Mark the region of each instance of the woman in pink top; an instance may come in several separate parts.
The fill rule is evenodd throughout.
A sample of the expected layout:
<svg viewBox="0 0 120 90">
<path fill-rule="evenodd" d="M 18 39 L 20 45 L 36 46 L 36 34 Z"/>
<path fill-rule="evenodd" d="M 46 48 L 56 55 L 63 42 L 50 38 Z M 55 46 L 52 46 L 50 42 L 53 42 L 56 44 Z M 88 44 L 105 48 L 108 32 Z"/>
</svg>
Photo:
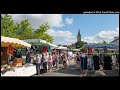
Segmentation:
<svg viewBox="0 0 120 90">
<path fill-rule="evenodd" d="M 49 52 L 48 61 L 48 71 L 49 69 L 51 73 L 52 70 L 52 57 L 50 53 Z"/>
<path fill-rule="evenodd" d="M 54 52 L 52 56 L 53 62 L 53 68 L 55 68 L 55 61 L 56 57 Z"/>
</svg>

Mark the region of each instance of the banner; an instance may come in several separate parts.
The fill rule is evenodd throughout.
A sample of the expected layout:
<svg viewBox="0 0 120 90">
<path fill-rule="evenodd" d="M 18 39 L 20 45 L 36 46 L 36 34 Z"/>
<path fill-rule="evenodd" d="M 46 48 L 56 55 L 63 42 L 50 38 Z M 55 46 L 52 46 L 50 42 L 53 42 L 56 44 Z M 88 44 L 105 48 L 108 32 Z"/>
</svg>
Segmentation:
<svg viewBox="0 0 120 90">
<path fill-rule="evenodd" d="M 7 54 L 9 54 L 13 55 L 14 47 L 11 45 L 9 45 L 7 50 Z"/>
</svg>

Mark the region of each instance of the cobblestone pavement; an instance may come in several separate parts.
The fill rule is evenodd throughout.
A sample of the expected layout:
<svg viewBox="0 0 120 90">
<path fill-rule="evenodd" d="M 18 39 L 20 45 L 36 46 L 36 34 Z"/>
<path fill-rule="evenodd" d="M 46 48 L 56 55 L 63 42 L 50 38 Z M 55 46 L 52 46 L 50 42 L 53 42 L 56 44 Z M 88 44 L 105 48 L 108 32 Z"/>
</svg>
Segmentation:
<svg viewBox="0 0 120 90">
<path fill-rule="evenodd" d="M 50 77 L 48 76 L 52 77 L 51 76 L 55 77 L 55 76 L 59 77 L 60 75 L 60 77 L 65 76 L 63 77 L 67 76 L 67 77 L 71 76 L 69 77 L 73 76 L 77 77 L 75 76 L 80 77 L 84 77 L 81 75 L 81 71 L 80 70 L 76 70 L 78 69 L 76 68 L 73 60 L 71 62 L 70 60 L 68 67 L 65 68 L 64 69 L 62 64 L 59 65 L 60 68 L 57 70 L 53 70 L 52 72 L 48 72 L 43 74 L 37 75 L 33 75 L 36 76 L 41 76 L 42 77 L 46 76 Z M 106 76 L 104 77 L 111 76 L 109 77 L 113 76 L 117 76 L 118 78 L 119 74 L 119 71 L 114 70 L 110 70 L 104 71 L 106 70 L 95 70 L 97 71 L 93 70 L 88 70 L 87 75 L 87 77 L 97 77 L 95 76 L 102 77 Z"/>
</svg>

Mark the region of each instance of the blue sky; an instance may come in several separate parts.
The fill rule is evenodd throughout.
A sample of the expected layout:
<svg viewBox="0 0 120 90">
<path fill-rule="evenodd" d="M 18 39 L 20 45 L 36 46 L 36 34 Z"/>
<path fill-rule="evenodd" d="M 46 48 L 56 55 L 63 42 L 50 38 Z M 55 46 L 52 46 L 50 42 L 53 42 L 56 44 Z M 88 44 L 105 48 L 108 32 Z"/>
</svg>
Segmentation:
<svg viewBox="0 0 120 90">
<path fill-rule="evenodd" d="M 117 14 L 64 14 L 63 16 L 63 20 L 65 20 L 68 16 L 68 18 L 72 18 L 73 20 L 72 24 L 63 26 L 64 27 L 56 27 L 52 29 L 57 30 L 64 30 L 62 31 L 70 30 L 68 31 L 72 32 L 73 36 L 77 36 L 78 30 L 79 28 L 80 30 L 82 38 L 83 37 L 91 36 L 91 37 L 101 32 L 102 31 L 114 31 L 118 26 L 119 28 L 119 15 Z M 105 41 L 109 41 L 108 42 L 112 40 L 112 39 L 108 40 Z M 118 34 L 116 35 L 112 35 L 114 36 L 118 36 Z M 59 39 L 60 38 L 56 39 L 59 40 Z M 101 41 L 103 40 L 98 40 Z M 114 38 L 113 36 L 112 38 Z"/>
<path fill-rule="evenodd" d="M 109 42 L 113 40 L 115 36 L 119 36 L 119 14 L 11 14 L 15 22 L 19 22 L 24 19 L 27 18 L 31 23 L 34 29 L 35 28 L 39 27 L 40 24 L 47 22 L 51 25 L 51 27 L 48 31 L 47 33 L 53 36 L 55 40 L 54 40 L 53 44 L 71 44 L 76 42 L 76 38 L 78 31 L 79 28 L 81 33 L 82 39 L 82 40 L 87 42 L 90 43 L 96 43 L 105 40 Z"/>
<path fill-rule="evenodd" d="M 63 20 L 68 17 L 69 18 L 73 18 L 73 23 L 70 25 L 65 25 L 64 27 L 52 28 L 54 29 L 58 29 L 67 30 L 71 31 L 74 35 L 76 35 L 78 31 L 79 28 L 82 35 L 83 36 L 88 36 L 86 35 L 90 36 L 94 35 L 100 31 L 103 30 L 113 30 L 117 27 L 119 26 L 119 15 L 117 14 L 64 14 L 63 16 Z"/>
</svg>

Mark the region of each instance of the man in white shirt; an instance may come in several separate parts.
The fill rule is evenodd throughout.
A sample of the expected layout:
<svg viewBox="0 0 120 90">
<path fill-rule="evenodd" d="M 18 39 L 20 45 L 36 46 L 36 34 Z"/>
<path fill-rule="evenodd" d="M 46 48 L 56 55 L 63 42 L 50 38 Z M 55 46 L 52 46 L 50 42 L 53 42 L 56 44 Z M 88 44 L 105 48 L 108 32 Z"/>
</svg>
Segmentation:
<svg viewBox="0 0 120 90">
<path fill-rule="evenodd" d="M 41 57 L 40 58 L 39 54 L 37 54 L 36 59 L 36 67 L 37 75 L 41 74 L 40 73 L 40 69 Z"/>
</svg>

